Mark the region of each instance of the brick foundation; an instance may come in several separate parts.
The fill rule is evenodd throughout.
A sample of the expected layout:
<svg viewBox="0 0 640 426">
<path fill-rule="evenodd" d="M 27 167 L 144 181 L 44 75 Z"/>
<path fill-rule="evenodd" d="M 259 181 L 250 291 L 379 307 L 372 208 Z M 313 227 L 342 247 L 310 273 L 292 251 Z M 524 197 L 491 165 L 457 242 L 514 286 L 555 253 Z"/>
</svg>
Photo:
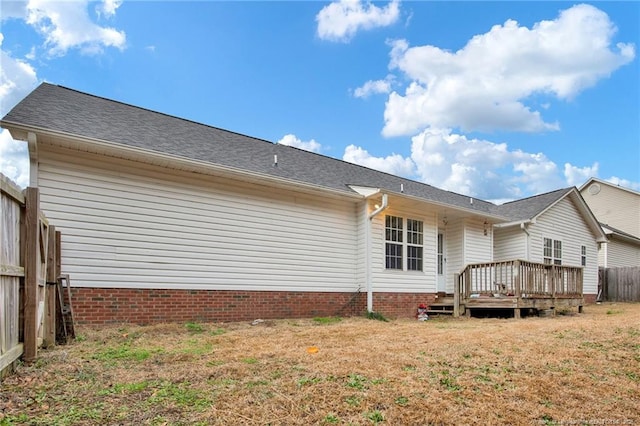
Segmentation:
<svg viewBox="0 0 640 426">
<path fill-rule="evenodd" d="M 597 295 L 595 294 L 585 294 L 583 295 L 585 304 L 595 304 L 597 299 Z"/>
<path fill-rule="evenodd" d="M 149 324 L 167 322 L 226 322 L 262 319 L 304 318 L 331 316 L 348 316 L 363 315 L 366 311 L 366 293 L 300 292 L 221 291 L 189 290 L 129 289 L 84 288 L 72 288 L 72 300 L 75 320 L 78 325 L 100 325 L 118 323 Z M 435 296 L 431 294 L 397 293 L 374 293 L 374 310 L 390 318 L 413 317 L 419 304 L 432 302 Z"/>
</svg>

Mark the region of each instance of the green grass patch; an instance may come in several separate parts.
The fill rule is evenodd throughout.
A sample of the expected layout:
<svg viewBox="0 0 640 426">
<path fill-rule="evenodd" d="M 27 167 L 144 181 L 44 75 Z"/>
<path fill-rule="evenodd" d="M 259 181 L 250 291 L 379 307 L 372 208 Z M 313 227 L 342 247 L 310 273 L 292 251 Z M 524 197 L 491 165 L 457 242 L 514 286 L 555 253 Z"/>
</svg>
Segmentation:
<svg viewBox="0 0 640 426">
<path fill-rule="evenodd" d="M 389 320 L 382 314 L 378 312 L 367 312 L 366 316 L 368 319 L 381 321 L 385 322 L 389 322 Z"/>
<path fill-rule="evenodd" d="M 312 320 L 317 324 L 325 325 L 330 324 L 334 324 L 342 321 L 342 318 L 338 317 L 316 317 Z"/>
<path fill-rule="evenodd" d="M 190 382 L 174 383 L 165 381 L 159 383 L 151 388 L 153 390 L 152 395 L 146 400 L 149 404 L 166 406 L 172 404 L 184 407 L 189 407 L 190 410 L 201 411 L 211 406 L 214 402 L 208 396 L 208 394 L 192 388 Z"/>
<path fill-rule="evenodd" d="M 112 364 L 118 361 L 130 361 L 141 362 L 147 359 L 152 355 L 152 351 L 148 349 L 138 348 L 132 348 L 129 341 L 119 346 L 113 347 L 108 347 L 103 350 L 96 352 L 92 357 L 92 359 Z M 158 349 L 153 352 L 158 353 L 162 352 L 162 349 Z"/>
<path fill-rule="evenodd" d="M 366 377 L 358 374 L 350 374 L 347 379 L 346 384 L 346 386 L 352 388 L 360 390 L 362 390 L 366 389 L 368 380 Z"/>
<path fill-rule="evenodd" d="M 185 327 L 189 332 L 194 333 L 201 333 L 205 331 L 205 329 L 203 325 L 193 322 L 187 322 L 186 324 L 185 322 Z"/>
</svg>

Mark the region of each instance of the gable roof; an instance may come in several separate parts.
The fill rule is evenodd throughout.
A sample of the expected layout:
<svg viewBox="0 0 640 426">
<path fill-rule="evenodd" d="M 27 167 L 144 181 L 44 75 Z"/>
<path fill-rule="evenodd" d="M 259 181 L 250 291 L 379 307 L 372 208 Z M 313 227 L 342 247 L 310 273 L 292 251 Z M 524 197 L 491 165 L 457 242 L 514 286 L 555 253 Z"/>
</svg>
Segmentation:
<svg viewBox="0 0 640 426">
<path fill-rule="evenodd" d="M 533 220 L 553 205 L 558 202 L 574 189 L 571 187 L 557 190 L 550 192 L 502 204 L 500 208 L 501 213 L 512 221 L 516 222 Z"/>
<path fill-rule="evenodd" d="M 108 146 L 111 151 L 118 150 L 119 155 L 126 158 L 149 158 L 153 156 L 163 158 L 163 164 L 174 164 L 179 161 L 189 161 L 210 169 L 227 170 L 268 180 L 276 180 L 328 190 L 351 196 L 365 196 L 357 188 L 370 188 L 400 196 L 455 208 L 474 214 L 485 215 L 497 222 L 533 219 L 573 188 L 563 189 L 498 206 L 489 202 L 437 188 L 433 186 L 315 153 L 271 142 L 169 115 L 47 83 L 43 83 L 15 106 L 0 122 L 1 126 L 9 129 L 16 138 L 26 139 L 26 132 L 32 132 L 58 139 L 73 138 L 77 147 L 84 149 Z"/>
<path fill-rule="evenodd" d="M 0 121 L 0 125 L 9 129 L 45 133 L 60 136 L 71 135 L 98 143 L 103 143 L 124 148 L 132 148 L 177 159 L 194 160 L 204 164 L 221 166 L 239 171 L 250 172 L 265 178 L 271 177 L 309 184 L 353 195 L 358 194 L 348 185 L 373 187 L 459 208 L 495 216 L 499 215 L 494 204 L 476 199 L 472 205 L 467 196 L 444 190 L 429 185 L 318 154 L 252 137 L 92 95 L 56 85 L 43 83 L 17 105 Z"/>
<path fill-rule="evenodd" d="M 579 192 L 576 187 L 570 187 L 506 203 L 500 206 L 502 214 L 512 221 L 498 225 L 500 227 L 505 227 L 529 223 L 535 223 L 536 219 L 561 201 L 566 198 L 570 199 L 581 214 L 586 224 L 591 230 L 596 237 L 597 242 L 606 242 L 606 236 L 599 223 Z"/>
</svg>

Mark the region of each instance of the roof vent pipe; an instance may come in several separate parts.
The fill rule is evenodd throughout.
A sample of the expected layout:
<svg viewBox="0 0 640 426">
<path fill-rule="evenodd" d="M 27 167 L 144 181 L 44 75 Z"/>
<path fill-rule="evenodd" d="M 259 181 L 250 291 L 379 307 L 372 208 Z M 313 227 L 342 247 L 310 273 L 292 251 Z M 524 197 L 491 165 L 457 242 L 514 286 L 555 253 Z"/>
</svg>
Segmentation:
<svg viewBox="0 0 640 426">
<path fill-rule="evenodd" d="M 400 185 L 400 189 L 401 193 L 404 193 L 404 185 L 402 182 Z"/>
<path fill-rule="evenodd" d="M 470 204 L 473 204 L 473 199 L 471 196 L 470 200 Z"/>
<path fill-rule="evenodd" d="M 274 160 L 273 166 L 276 167 L 278 166 L 278 159 L 277 154 L 274 154 L 274 158 L 273 162 Z"/>
</svg>

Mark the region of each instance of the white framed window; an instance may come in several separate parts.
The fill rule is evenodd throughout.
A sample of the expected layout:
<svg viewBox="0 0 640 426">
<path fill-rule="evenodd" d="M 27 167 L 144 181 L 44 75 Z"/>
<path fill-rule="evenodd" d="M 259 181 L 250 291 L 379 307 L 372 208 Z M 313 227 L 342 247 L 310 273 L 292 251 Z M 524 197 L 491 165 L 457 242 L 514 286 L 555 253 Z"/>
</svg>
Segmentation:
<svg viewBox="0 0 640 426">
<path fill-rule="evenodd" d="M 418 220 L 411 219 L 407 219 L 407 270 L 418 271 L 423 271 L 423 222 Z"/>
<path fill-rule="evenodd" d="M 581 246 L 581 266 L 586 266 L 587 264 L 587 250 L 585 245 Z"/>
<path fill-rule="evenodd" d="M 556 240 L 549 238 L 544 238 L 543 245 L 543 264 L 549 264 L 562 265 L 562 243 L 560 240 Z"/>
<path fill-rule="evenodd" d="M 403 218 L 395 216 L 386 215 L 385 218 L 385 257 L 386 269 L 396 269 L 403 270 Z"/>
<path fill-rule="evenodd" d="M 422 271 L 424 260 L 424 225 L 422 221 L 413 219 L 406 219 L 406 229 L 404 228 L 405 221 L 402 217 L 387 215 L 385 218 L 385 269 L 397 270 Z"/>
</svg>

